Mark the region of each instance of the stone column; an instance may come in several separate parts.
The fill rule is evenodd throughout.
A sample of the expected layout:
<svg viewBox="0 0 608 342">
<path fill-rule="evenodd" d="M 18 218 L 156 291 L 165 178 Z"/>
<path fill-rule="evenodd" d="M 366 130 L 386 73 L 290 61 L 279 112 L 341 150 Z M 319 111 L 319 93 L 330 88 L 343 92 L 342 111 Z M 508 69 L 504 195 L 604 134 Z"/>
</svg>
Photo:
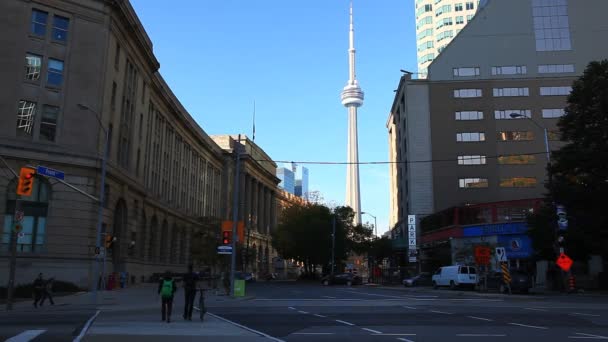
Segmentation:
<svg viewBox="0 0 608 342">
<path fill-rule="evenodd" d="M 270 196 L 270 232 L 274 231 L 276 228 L 277 219 L 276 214 L 276 205 L 277 207 L 276 200 L 276 195 L 274 191 L 271 191 Z"/>
<path fill-rule="evenodd" d="M 264 234 L 265 232 L 266 219 L 265 214 L 265 186 L 262 184 L 260 184 L 259 195 L 259 215 L 260 219 L 259 222 L 258 229 L 261 234 Z"/>
<path fill-rule="evenodd" d="M 265 232 L 268 236 L 270 234 L 271 216 L 271 208 L 270 193 L 270 189 L 266 188 L 265 191 L 265 225 L 264 230 L 265 228 Z"/>
<path fill-rule="evenodd" d="M 245 177 L 245 182 L 244 203 L 244 220 L 245 225 L 249 230 L 249 223 L 250 225 L 249 219 L 251 212 L 251 182 L 251 178 L 248 174 Z"/>
<path fill-rule="evenodd" d="M 258 190 L 259 188 L 259 184 L 257 180 L 253 180 L 252 203 L 252 211 L 254 218 L 254 223 L 253 227 L 256 231 L 258 228 L 259 217 L 258 216 L 259 212 L 259 208 L 258 204 L 259 194 Z"/>
</svg>

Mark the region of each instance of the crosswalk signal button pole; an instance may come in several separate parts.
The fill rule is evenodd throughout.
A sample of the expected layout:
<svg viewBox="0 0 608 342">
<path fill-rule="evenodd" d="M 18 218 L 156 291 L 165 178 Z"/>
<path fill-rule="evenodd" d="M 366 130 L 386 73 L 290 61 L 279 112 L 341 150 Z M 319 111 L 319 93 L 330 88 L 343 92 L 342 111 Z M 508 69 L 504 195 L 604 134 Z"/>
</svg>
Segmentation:
<svg viewBox="0 0 608 342">
<path fill-rule="evenodd" d="M 22 196 L 31 196 L 33 190 L 34 182 L 34 177 L 36 170 L 32 168 L 28 167 L 23 167 L 20 171 L 19 179 L 16 194 Z"/>
</svg>

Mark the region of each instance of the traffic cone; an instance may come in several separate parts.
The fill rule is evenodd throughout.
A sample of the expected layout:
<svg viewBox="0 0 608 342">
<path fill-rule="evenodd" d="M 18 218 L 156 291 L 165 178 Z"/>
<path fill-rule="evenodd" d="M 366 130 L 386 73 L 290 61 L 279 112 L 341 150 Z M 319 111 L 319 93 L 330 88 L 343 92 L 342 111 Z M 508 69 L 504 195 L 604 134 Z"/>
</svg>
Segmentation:
<svg viewBox="0 0 608 342">
<path fill-rule="evenodd" d="M 576 291 L 576 284 L 575 279 L 573 275 L 570 275 L 568 279 L 569 288 L 569 292 L 571 293 Z"/>
</svg>

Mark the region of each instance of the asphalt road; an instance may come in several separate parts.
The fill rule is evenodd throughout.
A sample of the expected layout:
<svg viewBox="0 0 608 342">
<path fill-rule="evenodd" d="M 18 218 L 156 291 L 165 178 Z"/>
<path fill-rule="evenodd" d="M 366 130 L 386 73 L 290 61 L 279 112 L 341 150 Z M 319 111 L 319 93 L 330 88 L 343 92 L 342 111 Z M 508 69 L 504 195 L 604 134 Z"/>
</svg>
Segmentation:
<svg viewBox="0 0 608 342">
<path fill-rule="evenodd" d="M 434 341 L 542 341 L 608 340 L 608 297 L 583 295 L 557 296 L 479 294 L 475 292 L 425 289 L 390 289 L 361 286 L 355 287 L 336 286 L 324 287 L 319 284 L 279 283 L 259 283 L 248 286 L 248 298 L 236 301 L 229 300 L 210 303 L 209 311 L 231 321 L 284 341 L 403 341 L 407 342 Z"/>
<path fill-rule="evenodd" d="M 59 342 L 72 341 L 81 331 L 86 322 L 96 313 L 96 309 L 86 306 L 61 306 L 63 305 L 49 306 L 45 306 L 39 309 L 29 308 L 19 308 L 14 311 L 9 312 L 5 311 L 0 311 L 0 341 L 21 342 L 29 341 L 52 342 Z"/>
</svg>

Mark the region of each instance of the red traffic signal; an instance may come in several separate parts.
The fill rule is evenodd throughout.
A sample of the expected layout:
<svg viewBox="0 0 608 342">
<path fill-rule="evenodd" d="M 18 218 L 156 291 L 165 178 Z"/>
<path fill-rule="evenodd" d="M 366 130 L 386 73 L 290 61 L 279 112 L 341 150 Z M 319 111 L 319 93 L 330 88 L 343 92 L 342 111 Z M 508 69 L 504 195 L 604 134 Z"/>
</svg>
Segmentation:
<svg viewBox="0 0 608 342">
<path fill-rule="evenodd" d="M 222 234 L 222 243 L 223 245 L 227 245 L 231 244 L 232 238 L 231 240 L 232 234 L 230 231 L 223 231 Z"/>
<path fill-rule="evenodd" d="M 33 190 L 34 182 L 34 177 L 36 170 L 32 168 L 28 167 L 23 167 L 20 171 L 19 179 L 17 188 L 16 193 L 17 195 L 26 196 L 31 196 Z"/>
</svg>

